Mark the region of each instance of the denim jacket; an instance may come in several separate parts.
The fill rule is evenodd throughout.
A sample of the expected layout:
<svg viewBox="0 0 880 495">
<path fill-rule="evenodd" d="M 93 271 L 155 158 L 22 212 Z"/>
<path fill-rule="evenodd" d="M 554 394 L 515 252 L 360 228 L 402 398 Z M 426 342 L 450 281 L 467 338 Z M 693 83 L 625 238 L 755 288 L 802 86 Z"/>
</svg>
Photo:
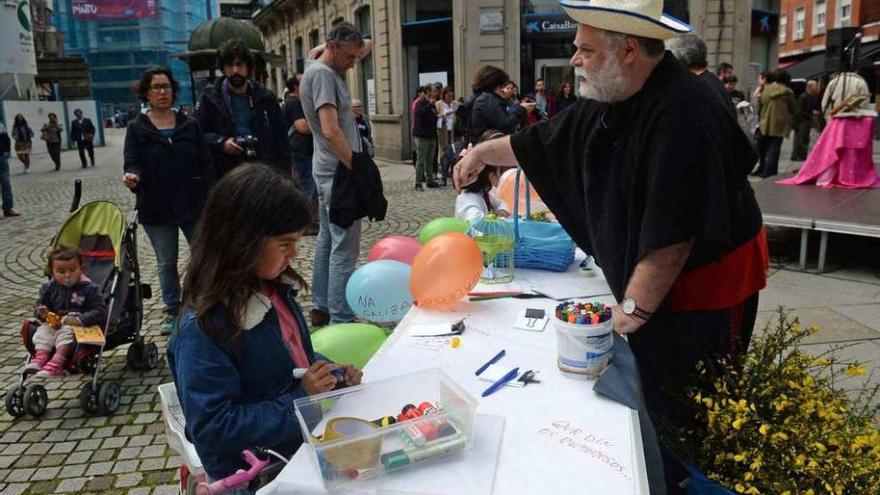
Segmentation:
<svg viewBox="0 0 880 495">
<path fill-rule="evenodd" d="M 270 448 L 290 457 L 302 443 L 301 430 L 294 411 L 294 400 L 307 395 L 299 380 L 293 378 L 294 363 L 283 341 L 278 317 L 268 298 L 256 293 L 248 302 L 240 345 L 237 350 L 215 340 L 200 329 L 194 310 L 190 308 L 181 315 L 178 330 L 169 342 L 168 359 L 186 422 L 186 436 L 192 441 L 208 475 L 215 479 L 223 478 L 246 466 L 240 456 L 244 449 L 257 446 Z M 328 360 L 313 350 L 305 318 L 295 300 L 296 291 L 291 285 L 281 284 L 279 288 L 297 320 L 304 349 L 311 363 L 317 360 Z M 218 306 L 214 309 L 215 319 L 224 320 L 222 308 Z"/>
</svg>

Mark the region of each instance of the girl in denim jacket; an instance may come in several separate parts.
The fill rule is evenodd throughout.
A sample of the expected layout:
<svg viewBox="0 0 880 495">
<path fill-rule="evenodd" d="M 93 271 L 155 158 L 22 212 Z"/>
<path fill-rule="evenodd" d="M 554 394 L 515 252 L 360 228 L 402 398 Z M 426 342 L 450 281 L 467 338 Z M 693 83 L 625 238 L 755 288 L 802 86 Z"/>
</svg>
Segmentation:
<svg viewBox="0 0 880 495">
<path fill-rule="evenodd" d="M 262 164 L 250 164 L 237 167 L 218 182 L 209 195 L 199 222 L 183 286 L 183 312 L 169 345 L 168 358 L 186 421 L 186 435 L 192 440 L 209 478 L 221 479 L 244 467 L 240 453 L 247 448 L 258 446 L 272 449 L 288 457 L 303 443 L 294 410 L 294 399 L 331 390 L 339 385 L 360 384 L 361 373 L 355 366 L 334 364 L 313 350 L 306 322 L 295 299 L 305 282 L 290 266 L 303 230 L 311 224 L 311 205 L 290 176 L 284 176 Z M 302 380 L 293 378 L 294 368 L 308 368 Z M 338 369 L 345 373 L 341 384 L 332 372 Z"/>
</svg>

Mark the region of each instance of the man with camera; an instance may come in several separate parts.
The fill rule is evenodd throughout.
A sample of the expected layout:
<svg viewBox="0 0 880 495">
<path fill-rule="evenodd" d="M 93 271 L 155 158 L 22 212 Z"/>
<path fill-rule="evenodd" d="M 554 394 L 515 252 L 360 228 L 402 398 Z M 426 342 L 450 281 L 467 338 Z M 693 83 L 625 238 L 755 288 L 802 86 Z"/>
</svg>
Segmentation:
<svg viewBox="0 0 880 495">
<path fill-rule="evenodd" d="M 212 153 L 217 173 L 221 176 L 244 161 L 259 161 L 271 165 L 287 176 L 291 174 L 291 162 L 290 151 L 287 141 L 287 125 L 274 93 L 250 78 L 254 68 L 254 58 L 247 46 L 240 39 L 232 39 L 223 43 L 218 50 L 218 63 L 224 74 L 214 86 L 206 87 L 196 107 L 195 117 L 201 127 Z"/>
</svg>

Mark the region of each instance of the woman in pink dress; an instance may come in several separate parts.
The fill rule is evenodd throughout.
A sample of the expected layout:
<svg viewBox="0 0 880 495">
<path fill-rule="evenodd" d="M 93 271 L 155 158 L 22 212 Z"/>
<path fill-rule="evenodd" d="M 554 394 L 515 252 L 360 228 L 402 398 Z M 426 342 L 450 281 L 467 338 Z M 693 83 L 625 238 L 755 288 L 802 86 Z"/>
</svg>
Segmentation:
<svg viewBox="0 0 880 495">
<path fill-rule="evenodd" d="M 794 177 L 777 182 L 789 185 L 814 184 L 820 187 L 875 188 L 880 187 L 880 181 L 872 158 L 873 152 L 874 120 L 878 113 L 869 106 L 869 91 L 864 79 L 853 73 L 841 73 L 832 80 L 823 99 L 823 105 L 828 123 L 798 174 Z"/>
</svg>

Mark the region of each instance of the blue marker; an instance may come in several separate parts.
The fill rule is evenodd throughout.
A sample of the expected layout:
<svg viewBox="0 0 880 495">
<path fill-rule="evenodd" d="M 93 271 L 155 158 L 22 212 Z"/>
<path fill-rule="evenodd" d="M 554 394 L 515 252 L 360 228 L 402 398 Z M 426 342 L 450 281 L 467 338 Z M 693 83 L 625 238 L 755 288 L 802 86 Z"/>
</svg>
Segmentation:
<svg viewBox="0 0 880 495">
<path fill-rule="evenodd" d="M 476 370 L 475 375 L 479 375 L 487 369 L 490 365 L 494 364 L 499 360 L 506 354 L 506 350 L 502 350 L 492 358 L 486 363 Z"/>
</svg>

